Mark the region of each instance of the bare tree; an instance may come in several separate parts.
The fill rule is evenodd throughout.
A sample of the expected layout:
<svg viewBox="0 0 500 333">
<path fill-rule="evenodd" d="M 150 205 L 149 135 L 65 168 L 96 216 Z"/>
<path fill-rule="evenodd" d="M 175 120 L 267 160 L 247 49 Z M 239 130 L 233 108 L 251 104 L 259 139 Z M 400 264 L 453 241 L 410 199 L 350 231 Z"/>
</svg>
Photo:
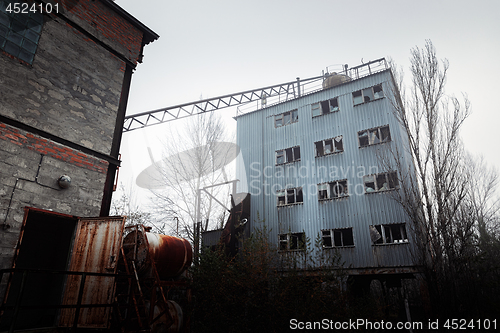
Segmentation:
<svg viewBox="0 0 500 333">
<path fill-rule="evenodd" d="M 151 212 L 143 210 L 137 202 L 136 198 L 130 186 L 128 191 L 122 183 L 118 188 L 116 193 L 113 197 L 111 205 L 111 214 L 113 215 L 126 216 L 126 226 L 141 224 L 152 229 L 156 233 L 165 234 L 166 230 L 165 225 L 162 221 L 158 221 L 155 216 Z"/>
<path fill-rule="evenodd" d="M 460 135 L 460 131 L 471 110 L 469 99 L 464 95 L 461 102 L 457 97 L 445 95 L 445 87 L 449 65 L 447 60 L 438 61 L 433 43 L 427 41 L 423 49 L 416 47 L 411 50 L 411 83 L 407 96 L 402 73 L 393 64 L 394 84 L 391 100 L 394 106 L 395 114 L 407 136 L 407 144 L 401 152 L 395 147 L 383 159 L 386 166 L 396 164 L 400 178 L 400 190 L 393 193 L 394 198 L 402 205 L 411 221 L 411 226 L 415 236 L 416 250 L 414 254 L 417 261 L 422 267 L 430 289 L 430 294 L 435 309 L 443 309 L 442 305 L 450 306 L 449 311 L 463 310 L 464 299 L 459 299 L 466 293 L 468 278 L 472 278 L 471 265 L 477 253 L 478 222 L 492 222 L 498 214 L 498 202 L 493 199 L 497 183 L 497 177 L 493 171 L 487 171 L 483 163 L 476 163 L 472 157 L 466 153 Z M 413 161 L 413 165 L 404 165 L 400 156 L 408 153 Z"/>
<path fill-rule="evenodd" d="M 201 232 L 214 228 L 220 228 L 225 218 L 226 212 L 230 199 L 230 186 L 215 186 L 231 180 L 226 170 L 226 164 L 235 157 L 233 146 L 226 144 L 233 139 L 227 135 L 222 119 L 214 112 L 196 116 L 193 121 L 189 122 L 183 130 L 173 130 L 164 142 L 164 152 L 163 163 L 159 164 L 158 168 L 163 189 L 152 190 L 157 213 L 161 213 L 167 205 L 175 214 L 170 227 L 181 236 L 194 240 L 194 226 L 196 222 L 202 222 Z M 199 195 L 199 189 L 207 188 Z"/>
</svg>

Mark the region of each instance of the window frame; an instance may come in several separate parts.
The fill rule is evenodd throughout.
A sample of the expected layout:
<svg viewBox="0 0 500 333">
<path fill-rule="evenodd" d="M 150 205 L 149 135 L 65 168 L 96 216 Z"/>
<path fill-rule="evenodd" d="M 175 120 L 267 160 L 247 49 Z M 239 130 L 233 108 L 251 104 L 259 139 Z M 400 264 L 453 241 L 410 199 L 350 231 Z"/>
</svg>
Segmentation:
<svg viewBox="0 0 500 333">
<path fill-rule="evenodd" d="M 288 111 L 274 116 L 274 124 L 275 128 L 277 128 L 281 127 L 295 123 L 299 121 L 298 113 L 298 109 L 294 109 L 289 111 Z M 289 115 L 289 122 L 285 123 L 285 117 Z M 278 121 L 280 121 L 282 125 L 278 125 Z"/>
<path fill-rule="evenodd" d="M 346 227 L 348 228 L 343 228 L 327 229 L 321 230 L 322 248 L 325 249 L 340 248 L 355 247 L 354 237 L 353 232 L 353 227 Z M 337 241 L 339 238 L 337 235 L 340 235 L 340 241 L 341 245 L 337 245 Z M 326 245 L 325 238 L 329 240 L 330 245 Z M 351 239 L 352 244 L 344 244 Z"/>
<path fill-rule="evenodd" d="M 381 99 L 385 97 L 385 94 L 382 85 L 382 83 L 352 92 L 352 96 L 353 106 L 364 104 Z M 379 95 L 381 91 L 382 95 Z"/>
<path fill-rule="evenodd" d="M 375 145 L 386 143 L 392 141 L 392 137 L 390 132 L 390 128 L 389 124 L 385 125 L 359 131 L 358 132 L 358 142 L 359 148 L 369 147 Z M 383 130 L 388 130 L 385 137 L 384 139 Z M 375 141 L 372 134 L 374 134 L 378 141 Z M 363 143 L 366 142 L 366 144 Z"/>
<path fill-rule="evenodd" d="M 278 249 L 280 252 L 301 251 L 305 251 L 307 246 L 306 245 L 306 237 L 305 232 L 301 232 L 297 233 L 278 234 Z"/>
<path fill-rule="evenodd" d="M 338 101 L 338 97 L 335 97 L 330 99 L 321 101 L 314 103 L 311 104 L 311 112 L 312 118 L 314 118 L 333 113 L 338 112 L 340 109 Z M 332 106 L 332 104 L 333 100 L 334 102 Z"/>
<path fill-rule="evenodd" d="M 328 200 L 339 199 L 349 197 L 348 184 L 348 179 L 342 179 L 340 180 L 336 180 L 334 181 L 317 184 L 318 201 L 324 201 Z M 340 186 L 345 189 L 342 193 L 342 195 L 334 195 L 335 191 L 334 192 L 335 186 Z"/>
<path fill-rule="evenodd" d="M 383 245 L 393 245 L 408 244 L 409 242 L 408 233 L 406 229 L 406 223 L 393 223 L 389 224 L 369 225 L 373 228 L 378 232 L 380 238 L 374 241 L 372 240 L 372 245 L 376 246 Z M 398 237 L 396 240 L 395 236 Z"/>
<path fill-rule="evenodd" d="M 276 191 L 277 201 L 277 207 L 290 206 L 292 205 L 303 204 L 303 191 L 302 187 L 298 187 L 294 188 L 288 188 Z"/>
<path fill-rule="evenodd" d="M 377 193 L 396 190 L 399 188 L 399 181 L 398 176 L 396 171 L 390 171 L 384 173 L 372 174 L 363 176 L 364 193 L 366 194 Z M 367 188 L 370 188 L 374 190 L 368 191 Z M 367 186 L 367 184 L 373 184 L 373 186 Z M 388 188 L 384 188 L 386 183 Z M 386 182 L 381 182 L 384 180 Z M 382 176 L 384 179 L 382 180 Z M 382 186 L 379 185 L 382 184 Z"/>
<path fill-rule="evenodd" d="M 276 165 L 282 165 L 296 162 L 301 160 L 300 146 L 296 145 L 298 146 L 288 147 L 290 148 L 281 149 L 276 151 Z M 280 160 L 280 156 L 283 160 L 281 163 Z"/>
<path fill-rule="evenodd" d="M 26 13 L 8 13 L 1 10 L 0 14 L 8 19 L 8 26 L 5 25 L 5 21 L 0 24 L 0 31 L 5 31 L 5 36 L 0 34 L 0 52 L 22 61 L 22 62 L 31 66 L 33 63 L 39 44 L 45 19 L 44 20 L 44 15 L 38 12 L 29 11 Z M 6 5 L 9 3 L 16 3 L 12 1 L 6 1 Z M 18 28 L 13 28 L 16 24 Z"/>
<path fill-rule="evenodd" d="M 327 139 L 314 142 L 315 148 L 315 158 L 336 154 L 344 152 L 343 135 L 340 135 L 335 137 Z M 329 153 L 325 153 L 327 141 L 331 141 L 331 145 L 332 149 Z M 338 138 L 340 138 L 340 143 L 342 147 L 342 150 L 337 149 L 336 140 Z M 318 151 L 319 145 L 321 143 L 322 150 L 321 155 L 319 149 Z"/>
</svg>

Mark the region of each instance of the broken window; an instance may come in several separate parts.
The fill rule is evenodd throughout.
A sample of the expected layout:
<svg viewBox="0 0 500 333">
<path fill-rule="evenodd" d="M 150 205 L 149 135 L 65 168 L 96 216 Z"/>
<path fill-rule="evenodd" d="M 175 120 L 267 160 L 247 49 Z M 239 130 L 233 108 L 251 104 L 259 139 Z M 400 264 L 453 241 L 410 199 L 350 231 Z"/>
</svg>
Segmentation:
<svg viewBox="0 0 500 333">
<path fill-rule="evenodd" d="M 343 151 L 343 147 L 342 136 L 337 136 L 337 137 L 316 142 L 315 141 L 316 153 L 316 157 L 320 157 L 326 155 L 342 152 Z"/>
<path fill-rule="evenodd" d="M 303 203 L 303 195 L 302 188 L 300 187 L 298 188 L 294 188 L 283 190 L 281 190 L 277 192 L 277 196 L 278 200 L 277 205 L 280 206 L 295 204 L 299 203 Z"/>
<path fill-rule="evenodd" d="M 332 198 L 336 198 L 341 197 L 348 195 L 347 180 L 342 180 L 344 181 L 338 181 L 330 183 L 331 191 L 330 193 Z"/>
<path fill-rule="evenodd" d="M 370 226 L 370 233 L 373 244 L 389 244 L 408 243 L 408 238 L 405 223 L 400 223 L 398 224 L 386 224 Z"/>
<path fill-rule="evenodd" d="M 352 93 L 353 99 L 353 105 L 357 105 L 373 101 L 384 97 L 382 86 L 381 84 L 368 88 L 363 89 Z"/>
<path fill-rule="evenodd" d="M 347 180 L 341 180 L 332 182 L 320 184 L 317 185 L 318 191 L 318 200 L 322 200 L 338 198 L 348 196 L 348 187 Z"/>
<path fill-rule="evenodd" d="M 361 90 L 352 93 L 353 98 L 353 102 L 355 106 L 356 105 L 364 103 L 362 92 Z"/>
<path fill-rule="evenodd" d="M 321 112 L 320 103 L 313 103 L 312 105 L 311 103 L 312 113 L 312 117 L 320 116 L 321 114 Z"/>
<path fill-rule="evenodd" d="M 323 184 L 318 184 L 318 196 L 319 200 L 328 199 L 328 189 L 329 187 L 327 183 Z"/>
<path fill-rule="evenodd" d="M 275 116 L 275 127 L 279 127 L 291 124 L 292 123 L 298 122 L 298 111 L 299 110 L 295 109 L 294 110 L 283 113 Z"/>
<path fill-rule="evenodd" d="M 305 234 L 303 231 L 302 233 L 298 233 L 280 234 L 279 237 L 279 247 L 280 251 L 303 250 L 307 249 L 306 248 L 306 239 Z"/>
<path fill-rule="evenodd" d="M 322 234 L 323 248 L 341 247 L 350 246 L 354 246 L 353 229 L 351 228 L 343 228 L 339 229 L 322 230 Z"/>
<path fill-rule="evenodd" d="M 276 151 L 276 163 L 277 165 L 282 164 L 294 162 L 300 160 L 300 146 L 295 146 L 297 147 L 293 147 L 281 150 Z"/>
<path fill-rule="evenodd" d="M 333 98 L 333 99 L 322 101 L 318 103 L 315 103 L 311 104 L 312 113 L 312 117 L 323 115 L 334 112 L 339 111 L 339 109 L 338 98 Z"/>
<path fill-rule="evenodd" d="M 365 188 L 365 193 L 377 192 L 396 189 L 399 184 L 397 174 L 396 172 L 389 172 L 387 173 L 382 173 L 374 175 L 368 175 L 363 177 L 363 180 Z"/>
<path fill-rule="evenodd" d="M 19 12 L 15 13 L 20 7 L 13 6 L 23 2 L 18 3 L 11 1 L 4 1 L 0 6 L 0 50 L 4 51 L 9 54 L 29 64 L 33 63 L 34 58 L 38 45 L 44 21 L 43 14 L 37 11 L 29 10 L 26 12 Z M 7 7 L 11 9 L 9 13 Z M 25 9 L 23 6 L 21 9 Z"/>
<path fill-rule="evenodd" d="M 364 147 L 377 144 L 386 142 L 391 141 L 390 131 L 388 125 L 380 127 L 362 131 L 358 132 L 359 147 Z"/>
<path fill-rule="evenodd" d="M 278 150 L 276 153 L 276 164 L 284 164 L 285 162 L 284 154 L 284 150 Z"/>
</svg>

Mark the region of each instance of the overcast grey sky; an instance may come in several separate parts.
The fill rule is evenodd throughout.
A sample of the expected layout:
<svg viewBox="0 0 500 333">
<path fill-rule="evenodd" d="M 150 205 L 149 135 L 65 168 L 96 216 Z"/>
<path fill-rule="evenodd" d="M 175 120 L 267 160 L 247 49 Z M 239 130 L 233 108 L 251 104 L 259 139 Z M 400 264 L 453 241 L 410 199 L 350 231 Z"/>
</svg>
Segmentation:
<svg viewBox="0 0 500 333">
<path fill-rule="evenodd" d="M 427 38 L 432 41 L 440 58 L 448 58 L 450 65 L 447 93 L 459 96 L 466 92 L 472 104 L 473 113 L 465 124 L 463 135 L 467 150 L 484 156 L 486 161 L 500 169 L 500 109 L 494 97 L 500 94 L 500 18 L 500 1 L 427 0 L 413 1 L 382 0 L 374 1 L 306 0 L 257 0 L 249 1 L 225 0 L 192 0 L 172 1 L 150 0 L 119 0 L 115 2 L 159 35 L 159 39 L 145 47 L 144 63 L 139 65 L 133 76 L 127 114 L 137 113 L 211 97 L 292 81 L 297 77 L 306 78 L 317 76 L 329 65 L 347 64 L 351 67 L 382 57 L 391 58 L 408 72 L 410 49 L 416 46 L 423 47 Z M 166 125 L 158 125 L 124 134 L 122 149 L 123 168 L 120 172 L 120 181 L 127 182 L 150 164 L 146 148 L 150 146 L 156 159 L 161 158 L 161 148 L 156 143 L 169 128 L 180 120 Z M 235 111 L 217 111 L 229 119 Z M 228 124 L 235 128 L 236 122 L 228 119 Z"/>
</svg>

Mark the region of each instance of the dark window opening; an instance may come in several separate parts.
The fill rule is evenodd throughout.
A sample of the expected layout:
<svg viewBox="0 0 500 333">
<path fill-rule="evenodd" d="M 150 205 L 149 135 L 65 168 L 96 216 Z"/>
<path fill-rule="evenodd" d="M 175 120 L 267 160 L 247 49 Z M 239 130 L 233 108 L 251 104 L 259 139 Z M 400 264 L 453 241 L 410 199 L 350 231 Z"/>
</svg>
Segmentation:
<svg viewBox="0 0 500 333">
<path fill-rule="evenodd" d="M 363 180 L 365 187 L 365 193 L 384 191 L 397 189 L 399 184 L 397 174 L 396 172 L 390 172 L 386 173 L 380 173 L 382 174 L 364 176 Z"/>
<path fill-rule="evenodd" d="M 290 205 L 299 203 L 303 203 L 303 195 L 302 188 L 298 187 L 300 188 L 295 188 L 283 190 L 277 192 L 277 196 L 278 200 L 277 205 L 280 206 Z"/>
<path fill-rule="evenodd" d="M 295 162 L 300 160 L 300 148 L 301 147 L 298 146 L 294 147 L 281 150 L 276 151 L 276 163 L 277 165 L 287 163 Z"/>
<path fill-rule="evenodd" d="M 291 251 L 296 250 L 305 250 L 306 248 L 306 244 L 305 233 L 301 232 L 303 233 L 295 233 L 285 234 L 279 235 L 280 239 L 280 250 L 284 251 L 289 250 Z"/>
<path fill-rule="evenodd" d="M 365 130 L 358 132 L 359 147 L 364 147 L 377 144 L 386 142 L 391 141 L 389 126 L 384 126 L 368 130 Z"/>
<path fill-rule="evenodd" d="M 348 187 L 347 180 L 341 180 L 317 185 L 318 193 L 318 200 L 332 199 L 344 197 L 348 196 Z"/>
<path fill-rule="evenodd" d="M 334 112 L 339 111 L 339 109 L 338 98 L 333 98 L 333 99 L 322 101 L 318 103 L 315 103 L 311 104 L 312 116 L 313 117 L 314 117 L 327 114 Z"/>
<path fill-rule="evenodd" d="M 353 101 L 354 106 L 361 104 L 370 102 L 384 97 L 384 96 L 381 84 L 368 88 L 363 89 L 352 93 Z"/>
<path fill-rule="evenodd" d="M 331 154 L 336 153 L 342 152 L 343 151 L 343 147 L 342 136 L 337 136 L 336 138 L 330 139 L 315 142 L 316 153 L 316 157 L 320 157 Z"/>
<path fill-rule="evenodd" d="M 389 224 L 370 226 L 370 232 L 373 244 L 391 244 L 408 243 L 408 236 L 407 236 L 405 223 L 401 223 L 399 224 Z"/>
<path fill-rule="evenodd" d="M 295 203 L 295 190 L 293 189 L 289 190 L 287 190 L 287 204 L 290 204 Z"/>
<path fill-rule="evenodd" d="M 337 229 L 323 230 L 322 235 L 323 247 L 326 248 L 339 247 L 354 246 L 353 228 L 343 228 L 341 229 Z"/>
<path fill-rule="evenodd" d="M 291 124 L 297 122 L 298 122 L 298 111 L 296 108 L 295 110 L 289 111 L 275 116 L 275 127 L 279 127 Z"/>
<path fill-rule="evenodd" d="M 7 6 L 10 5 L 13 9 L 13 4 L 19 4 L 24 2 L 16 2 L 8 0 L 0 1 L 0 49 L 13 56 L 24 61 L 29 64 L 32 64 L 34 59 L 44 20 L 43 14 L 28 9 L 27 13 L 21 13 L 7 12 Z"/>
</svg>

